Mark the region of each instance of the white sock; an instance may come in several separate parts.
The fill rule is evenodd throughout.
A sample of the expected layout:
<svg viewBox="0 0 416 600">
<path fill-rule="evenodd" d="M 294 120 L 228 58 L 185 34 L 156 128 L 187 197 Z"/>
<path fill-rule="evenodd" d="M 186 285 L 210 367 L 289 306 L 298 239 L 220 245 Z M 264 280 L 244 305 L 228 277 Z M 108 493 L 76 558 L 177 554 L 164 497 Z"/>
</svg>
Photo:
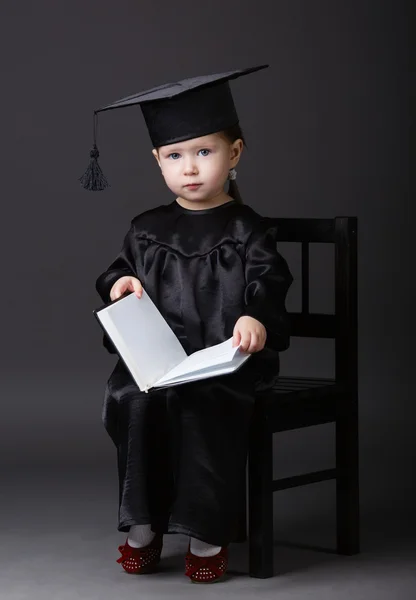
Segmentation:
<svg viewBox="0 0 416 600">
<path fill-rule="evenodd" d="M 130 526 L 128 537 L 128 542 L 131 547 L 137 548 L 144 547 L 151 543 L 155 535 L 155 534 L 151 529 L 151 524 L 146 524 L 144 525 L 136 525 Z"/>
<path fill-rule="evenodd" d="M 190 550 L 192 554 L 202 557 L 206 557 L 213 556 L 219 553 L 221 549 L 221 546 L 215 546 L 207 543 L 199 539 L 191 538 Z"/>
</svg>

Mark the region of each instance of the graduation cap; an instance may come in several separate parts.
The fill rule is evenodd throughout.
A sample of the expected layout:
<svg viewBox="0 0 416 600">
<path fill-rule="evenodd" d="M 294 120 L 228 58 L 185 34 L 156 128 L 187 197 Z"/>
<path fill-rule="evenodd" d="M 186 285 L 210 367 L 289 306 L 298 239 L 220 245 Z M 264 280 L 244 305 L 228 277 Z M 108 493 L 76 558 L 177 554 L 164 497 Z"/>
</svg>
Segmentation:
<svg viewBox="0 0 416 600">
<path fill-rule="evenodd" d="M 95 191 L 104 189 L 109 185 L 98 163 L 99 152 L 97 146 L 98 113 L 139 104 L 141 108 L 154 148 L 218 132 L 236 125 L 239 121 L 229 84 L 229 81 L 268 67 L 268 64 L 256 67 L 185 79 L 175 83 L 168 83 L 134 95 L 128 96 L 94 111 L 93 128 L 94 143 L 90 153 L 90 163 L 83 175 L 79 180 L 85 189 Z"/>
</svg>

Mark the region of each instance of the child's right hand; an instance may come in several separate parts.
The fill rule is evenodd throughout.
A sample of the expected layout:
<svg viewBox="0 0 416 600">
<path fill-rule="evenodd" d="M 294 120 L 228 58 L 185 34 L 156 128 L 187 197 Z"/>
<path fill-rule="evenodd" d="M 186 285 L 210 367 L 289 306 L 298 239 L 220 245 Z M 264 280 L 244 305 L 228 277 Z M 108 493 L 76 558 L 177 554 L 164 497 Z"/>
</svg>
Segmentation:
<svg viewBox="0 0 416 600">
<path fill-rule="evenodd" d="M 111 301 L 115 300 L 122 296 L 126 291 L 130 291 L 135 293 L 138 298 L 141 298 L 143 290 L 140 280 L 135 277 L 129 276 L 123 276 L 114 283 L 110 291 L 110 297 Z"/>
</svg>

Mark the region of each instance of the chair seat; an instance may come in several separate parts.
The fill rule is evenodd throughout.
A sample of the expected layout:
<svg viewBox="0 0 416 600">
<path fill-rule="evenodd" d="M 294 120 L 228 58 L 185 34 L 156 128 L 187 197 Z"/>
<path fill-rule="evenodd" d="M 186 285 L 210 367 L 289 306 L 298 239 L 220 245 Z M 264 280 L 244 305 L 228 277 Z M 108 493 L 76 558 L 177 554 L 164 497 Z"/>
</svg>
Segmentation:
<svg viewBox="0 0 416 600">
<path fill-rule="evenodd" d="M 327 378 L 316 378 L 280 376 L 278 380 L 275 384 L 272 389 L 280 394 L 304 391 L 313 390 L 317 388 L 324 388 L 336 385 L 335 379 Z"/>
<path fill-rule="evenodd" d="M 274 386 L 270 389 L 257 394 L 256 410 L 267 420 L 268 427 L 274 432 L 282 431 L 321 424 L 335 421 L 336 415 L 336 398 L 344 392 L 344 386 L 333 379 L 297 377 L 287 377 L 281 376 Z"/>
</svg>

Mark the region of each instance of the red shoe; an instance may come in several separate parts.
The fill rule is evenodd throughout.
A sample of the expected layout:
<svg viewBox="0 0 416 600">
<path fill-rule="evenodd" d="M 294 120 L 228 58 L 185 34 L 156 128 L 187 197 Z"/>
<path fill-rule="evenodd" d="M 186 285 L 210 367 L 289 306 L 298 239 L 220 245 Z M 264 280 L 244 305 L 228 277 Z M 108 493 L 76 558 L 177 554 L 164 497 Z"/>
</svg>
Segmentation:
<svg viewBox="0 0 416 600">
<path fill-rule="evenodd" d="M 185 575 L 188 576 L 193 583 L 214 583 L 224 578 L 228 565 L 228 547 L 222 547 L 219 553 L 210 557 L 200 557 L 191 553 L 189 544 L 187 553 L 185 559 L 186 568 L 185 571 Z"/>
<path fill-rule="evenodd" d="M 127 573 L 134 574 L 145 574 L 153 572 L 156 566 L 160 561 L 163 541 L 163 534 L 155 534 L 155 536 L 151 543 L 144 547 L 140 548 L 134 548 L 128 544 L 128 537 L 126 540 L 125 544 L 118 547 L 118 548 L 122 555 L 116 562 L 121 564 L 123 568 Z"/>
</svg>

